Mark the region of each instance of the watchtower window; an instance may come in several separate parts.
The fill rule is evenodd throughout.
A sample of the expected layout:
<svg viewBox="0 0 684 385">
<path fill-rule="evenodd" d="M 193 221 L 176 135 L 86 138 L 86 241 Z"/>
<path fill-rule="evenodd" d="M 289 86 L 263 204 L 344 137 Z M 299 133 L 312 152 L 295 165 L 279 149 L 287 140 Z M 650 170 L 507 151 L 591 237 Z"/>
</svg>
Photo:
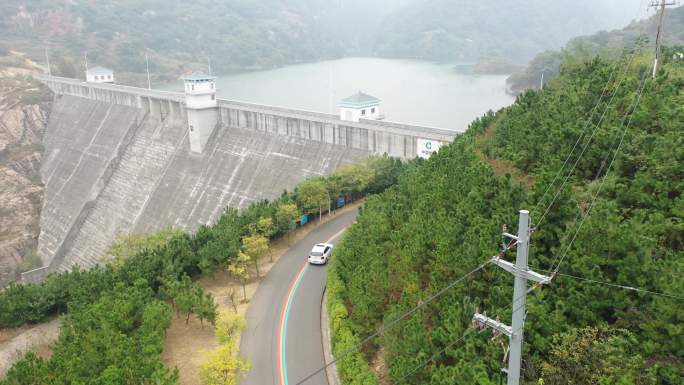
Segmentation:
<svg viewBox="0 0 684 385">
<path fill-rule="evenodd" d="M 374 114 L 375 112 L 375 108 L 371 108 L 371 114 Z"/>
<path fill-rule="evenodd" d="M 366 115 L 366 110 L 364 109 L 362 110 L 361 111 L 361 115 Z"/>
<path fill-rule="evenodd" d="M 193 90 L 195 89 L 194 84 L 191 85 L 191 86 L 192 91 Z"/>
</svg>

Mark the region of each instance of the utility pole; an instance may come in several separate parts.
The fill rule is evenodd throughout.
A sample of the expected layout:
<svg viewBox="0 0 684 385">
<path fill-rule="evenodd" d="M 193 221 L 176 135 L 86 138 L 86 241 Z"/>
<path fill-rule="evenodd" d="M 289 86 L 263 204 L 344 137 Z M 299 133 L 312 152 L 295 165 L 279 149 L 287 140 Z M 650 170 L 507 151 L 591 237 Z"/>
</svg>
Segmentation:
<svg viewBox="0 0 684 385">
<path fill-rule="evenodd" d="M 544 88 L 544 72 L 542 71 L 541 75 L 540 86 L 540 90 Z"/>
<path fill-rule="evenodd" d="M 86 82 L 87 80 L 88 64 L 87 55 L 87 51 L 85 51 L 84 56 L 85 71 L 86 77 Z"/>
<path fill-rule="evenodd" d="M 527 281 L 531 280 L 543 284 L 549 283 L 552 279 L 528 269 L 528 256 L 531 227 L 529 211 L 521 209 L 519 213 L 518 236 L 513 235 L 504 231 L 503 236 L 514 240 L 517 250 L 515 264 L 504 260 L 499 256 L 493 257 L 491 261 L 498 266 L 511 273 L 515 276 L 514 290 L 512 304 L 512 321 L 511 326 L 506 325 L 497 319 L 493 319 L 479 313 L 474 314 L 473 321 L 474 325 L 480 329 L 487 328 L 494 329 L 495 335 L 503 334 L 509 337 L 509 354 L 507 376 L 507 385 L 519 385 L 522 356 L 522 349 L 526 309 Z M 504 246 L 503 254 L 508 248 Z"/>
<path fill-rule="evenodd" d="M 48 51 L 47 46 L 45 49 L 45 54 L 47 67 L 48 75 L 52 76 L 51 75 L 51 68 Z"/>
<path fill-rule="evenodd" d="M 211 77 L 212 74 L 211 63 L 211 59 L 209 57 L 207 58 L 208 62 L 208 73 Z"/>
<path fill-rule="evenodd" d="M 147 77 L 148 85 L 148 89 L 151 89 L 151 84 L 149 68 L 149 60 L 147 52 L 146 54 L 146 67 Z"/>
<path fill-rule="evenodd" d="M 653 72 L 652 76 L 655 78 L 662 62 L 662 55 L 661 48 L 662 44 L 663 26 L 664 17 L 665 11 L 667 6 L 672 6 L 677 4 L 673 1 L 661 0 L 659 4 L 657 0 L 654 0 L 649 6 L 649 8 L 660 8 L 660 14 L 657 33 L 656 40 L 656 46 L 655 59 L 653 68 Z"/>
</svg>

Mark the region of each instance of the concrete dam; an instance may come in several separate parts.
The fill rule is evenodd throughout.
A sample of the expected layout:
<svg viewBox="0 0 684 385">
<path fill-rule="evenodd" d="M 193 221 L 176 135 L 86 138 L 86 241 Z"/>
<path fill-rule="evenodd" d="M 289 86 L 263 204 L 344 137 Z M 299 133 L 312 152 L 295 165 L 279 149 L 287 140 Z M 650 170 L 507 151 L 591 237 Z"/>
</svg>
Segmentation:
<svg viewBox="0 0 684 385">
<path fill-rule="evenodd" d="M 329 174 L 342 164 L 373 154 L 387 154 L 405 159 L 422 156 L 420 152 L 452 141 L 458 133 L 448 130 L 372 120 L 346 121 L 335 115 L 215 99 L 212 93 L 209 105 L 200 105 L 190 100 L 192 94 L 160 91 L 109 84 L 100 84 L 49 76 L 37 76 L 56 94 L 44 140 L 44 159 L 40 172 L 45 188 L 45 198 L 41 216 L 38 252 L 44 262 L 44 267 L 24 273 L 22 279 L 28 282 L 41 280 L 50 272 L 69 270 L 76 265 L 88 268 L 100 263 L 107 248 L 120 235 L 149 232 L 170 226 L 192 231 L 201 225 L 214 222 L 226 207 L 242 208 L 256 201 L 274 198 L 308 177 Z"/>
</svg>

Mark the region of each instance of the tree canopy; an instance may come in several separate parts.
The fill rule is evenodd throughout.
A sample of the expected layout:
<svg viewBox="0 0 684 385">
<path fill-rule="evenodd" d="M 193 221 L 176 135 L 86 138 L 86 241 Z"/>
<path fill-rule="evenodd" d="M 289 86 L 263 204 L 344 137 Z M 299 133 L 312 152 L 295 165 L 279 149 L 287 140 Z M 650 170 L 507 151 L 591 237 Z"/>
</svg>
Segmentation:
<svg viewBox="0 0 684 385">
<path fill-rule="evenodd" d="M 380 384 L 376 363 L 384 361 L 389 382 L 397 384 L 498 384 L 506 340 L 490 341 L 492 333 L 467 333 L 475 310 L 509 321 L 513 282 L 509 273 L 491 265 L 468 277 L 391 328 L 382 327 L 500 252 L 502 224 L 515 229 L 518 209 L 530 209 L 535 227 L 528 263 L 536 269 L 552 270 L 563 255 L 560 273 L 548 288 L 534 290 L 528 298 L 523 365 L 524 383 L 654 384 L 673 385 L 684 382 L 682 314 L 684 247 L 683 235 L 684 147 L 684 62 L 668 60 L 655 80 L 650 77 L 652 57 L 638 54 L 612 59 L 575 60 L 563 63 L 560 75 L 542 90 L 522 93 L 514 105 L 474 121 L 467 132 L 426 161 L 414 160 L 404 170 L 397 185 L 369 199 L 337 249 L 328 271 L 328 292 L 334 354 L 345 352 L 380 328 L 381 335 L 336 363 L 345 384 Z M 627 290 L 610 285 L 635 286 L 644 291 Z M 561 190 L 566 173 L 576 164 Z"/>
</svg>

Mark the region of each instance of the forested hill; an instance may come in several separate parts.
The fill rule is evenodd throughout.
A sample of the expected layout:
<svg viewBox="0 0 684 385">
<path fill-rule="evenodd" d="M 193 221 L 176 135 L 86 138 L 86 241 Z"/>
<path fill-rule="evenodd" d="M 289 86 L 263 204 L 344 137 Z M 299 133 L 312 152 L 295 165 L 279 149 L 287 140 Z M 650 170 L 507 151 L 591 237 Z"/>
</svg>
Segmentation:
<svg viewBox="0 0 684 385">
<path fill-rule="evenodd" d="M 526 384 L 684 384 L 684 278 L 684 102 L 684 62 L 668 62 L 656 80 L 650 79 L 650 55 L 614 60 L 595 59 L 587 63 L 563 65 L 563 72 L 542 91 L 530 91 L 521 95 L 513 106 L 474 121 L 468 132 L 427 161 L 414 162 L 396 187 L 368 200 L 359 217 L 337 250 L 329 271 L 329 311 L 333 328 L 333 352 L 340 355 L 380 328 L 382 335 L 337 363 L 345 384 L 499 384 L 506 339 L 470 330 L 472 314 L 477 310 L 510 323 L 513 276 L 492 264 L 466 275 L 500 251 L 502 224 L 515 231 L 518 209 L 530 209 L 536 229 L 531 241 L 530 265 L 542 272 L 557 266 L 559 272 L 549 286 L 529 293 L 525 330 L 523 373 Z M 394 325 L 392 321 L 452 283 L 451 289 Z M 561 182 L 576 163 L 563 189 Z M 610 285 L 634 286 L 638 292 Z"/>
<path fill-rule="evenodd" d="M 89 62 L 116 68 L 118 72 L 145 73 L 145 55 L 149 53 L 152 74 L 178 74 L 193 68 L 205 69 L 210 58 L 214 72 L 222 73 L 233 70 L 270 68 L 290 64 L 332 58 L 367 50 L 368 39 L 385 14 L 403 5 L 407 0 L 376 0 L 369 4 L 362 0 L 335 2 L 324 0 L 234 0 L 212 1 L 145 0 L 140 1 L 84 0 L 5 0 L 0 3 L 0 49 L 24 52 L 37 61 L 44 62 L 44 48 L 50 48 L 55 69 L 71 76 L 82 69 L 83 52 L 88 51 Z"/>
<path fill-rule="evenodd" d="M 145 72 L 145 54 L 149 55 L 152 74 L 156 76 L 175 76 L 193 69 L 206 69 L 210 58 L 215 73 L 239 70 L 260 69 L 345 56 L 378 56 L 450 61 L 479 61 L 489 64 L 489 69 L 508 69 L 507 63 L 524 63 L 540 51 L 560 46 L 572 36 L 626 24 L 634 14 L 610 5 L 639 2 L 635 0 L 560 0 L 551 2 L 543 0 L 480 2 L 444 0 L 271 0 L 171 1 L 155 0 L 125 1 L 101 0 L 5 0 L 0 3 L 0 53 L 11 50 L 25 53 L 36 62 L 44 63 L 44 47 L 50 49 L 56 73 L 72 76 L 82 71 L 83 54 L 87 50 L 90 62 L 115 68 L 121 81 L 144 82 L 141 74 Z"/>
<path fill-rule="evenodd" d="M 560 65 L 564 58 L 575 60 L 584 60 L 598 54 L 611 58 L 619 57 L 625 49 L 631 49 L 642 36 L 656 36 L 659 13 L 648 19 L 632 23 L 622 29 L 610 31 L 604 31 L 588 36 L 577 37 L 570 40 L 563 49 L 559 51 L 551 50 L 540 53 L 524 68 L 511 75 L 507 81 L 509 89 L 515 93 L 530 88 L 539 88 L 542 71 L 546 80 L 550 80 L 558 74 Z M 684 46 L 684 6 L 666 10 L 664 22 L 664 44 L 671 46 Z M 646 40 L 644 44 L 653 46 L 655 42 Z"/>
<path fill-rule="evenodd" d="M 539 0 L 495 1 L 482 2 L 465 0 L 426 0 L 413 2 L 410 6 L 400 9 L 387 19 L 379 33 L 375 47 L 375 54 L 384 57 L 412 58 L 425 60 L 478 62 L 486 67 L 495 68 L 497 64 L 503 70 L 508 70 L 503 64 L 524 64 L 541 51 L 562 46 L 571 37 L 625 25 L 634 17 L 638 1 L 612 0 L 557 0 L 553 1 Z"/>
</svg>

